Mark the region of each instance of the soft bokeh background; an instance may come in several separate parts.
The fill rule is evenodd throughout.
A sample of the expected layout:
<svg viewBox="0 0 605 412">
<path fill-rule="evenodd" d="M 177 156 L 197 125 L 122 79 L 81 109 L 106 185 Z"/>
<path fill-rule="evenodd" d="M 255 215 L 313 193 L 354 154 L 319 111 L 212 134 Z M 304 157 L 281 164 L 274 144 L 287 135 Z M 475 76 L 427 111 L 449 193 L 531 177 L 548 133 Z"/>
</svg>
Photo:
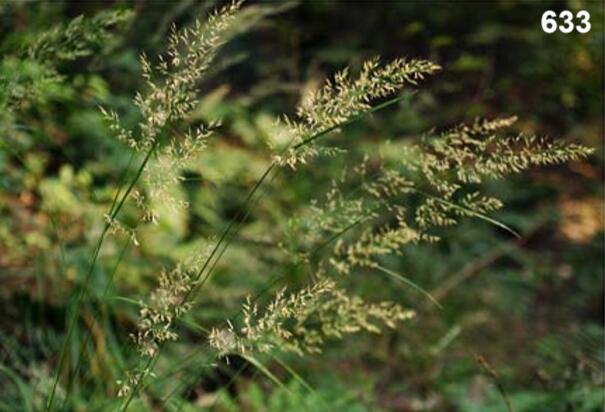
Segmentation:
<svg viewBox="0 0 605 412">
<path fill-rule="evenodd" d="M 248 189 L 267 165 L 273 117 L 293 111 L 303 91 L 345 66 L 356 68 L 366 59 L 378 55 L 388 59 L 401 56 L 429 58 L 445 69 L 392 109 L 350 127 L 338 143 L 352 152 L 389 149 L 383 142 L 417 138 L 426 129 L 439 129 L 480 116 L 518 115 L 519 130 L 594 147 L 597 151 L 588 161 L 538 170 L 489 186 L 507 205 L 496 217 L 522 233 L 518 240 L 483 222 L 470 220 L 443 233 L 440 244 L 412 247 L 389 263 L 435 295 L 445 307 L 440 311 L 411 290 L 385 286 L 385 280 L 361 276 L 349 281 L 362 295 L 397 300 L 419 311 L 417 318 L 398 329 L 378 336 L 354 336 L 327 348 L 325 353 L 312 359 L 287 358 L 288 364 L 315 389 L 312 395 L 278 365 L 274 370 L 287 384 L 280 388 L 260 374 L 244 373 L 229 387 L 206 368 L 189 369 L 189 408 L 203 407 L 217 390 L 223 391 L 215 410 L 275 411 L 318 410 L 369 411 L 505 411 L 497 386 L 501 384 L 516 411 L 599 411 L 603 402 L 603 5 L 601 1 L 507 1 L 457 2 L 394 1 L 376 2 L 312 1 L 289 5 L 249 2 L 274 7 L 273 14 L 227 46 L 211 80 L 202 86 L 201 119 L 223 118 L 224 126 L 218 139 L 193 166 L 180 193 L 193 204 L 188 213 L 172 214 L 163 231 L 140 230 L 142 248 L 129 251 L 117 272 L 112 295 L 144 299 L 154 285 L 155 273 L 219 232 L 238 209 Z M 70 292 L 82 277 L 94 239 L 103 224 L 102 215 L 129 156 L 105 129 L 97 105 L 119 109 L 132 124 L 137 116 L 130 99 L 142 83 L 137 56 L 144 50 L 150 57 L 161 51 L 172 21 L 181 26 L 215 7 L 217 2 L 182 1 L 71 1 L 2 3 L 0 19 L 0 50 L 7 54 L 27 38 L 52 25 L 110 8 L 130 8 L 136 13 L 130 22 L 115 30 L 115 37 L 92 55 L 61 66 L 63 86 L 47 90 L 44 101 L 23 109 L 10 132 L 3 133 L 0 161 L 0 405 L 6 411 L 19 402 L 20 384 L 47 379 L 63 336 L 64 319 Z M 274 231 L 286 230 L 291 211 L 283 206 L 295 201 L 302 205 L 329 189 L 330 182 L 348 162 L 346 156 L 318 169 L 311 165 L 271 185 L 200 299 L 195 317 L 206 324 L 237 310 L 244 295 L 262 289 L 285 263 L 264 251 Z M 136 319 L 136 307 L 114 298 L 101 330 L 89 331 L 118 362 L 93 366 L 85 382 L 73 389 L 84 411 L 89 399 L 103 400 L 95 390 L 96 382 L 119 377 L 130 353 L 123 347 Z M 544 34 L 539 23 L 543 11 L 565 9 L 590 11 L 592 28 L 589 34 Z M 109 240 L 95 282 L 102 291 L 120 243 Z M 200 344 L 193 333 L 166 355 L 165 363 L 176 362 Z M 485 360 L 498 377 L 491 375 L 477 358 Z"/>
</svg>

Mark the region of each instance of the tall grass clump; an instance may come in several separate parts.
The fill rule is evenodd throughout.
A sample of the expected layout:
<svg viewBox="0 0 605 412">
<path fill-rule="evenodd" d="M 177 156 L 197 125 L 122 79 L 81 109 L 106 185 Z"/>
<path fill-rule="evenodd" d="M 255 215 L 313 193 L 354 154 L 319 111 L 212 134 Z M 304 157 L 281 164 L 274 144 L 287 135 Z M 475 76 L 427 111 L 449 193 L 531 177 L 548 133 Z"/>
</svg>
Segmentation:
<svg viewBox="0 0 605 412">
<path fill-rule="evenodd" d="M 110 405 L 126 411 L 138 397 L 149 405 L 171 397 L 152 385 L 164 378 L 155 372 L 164 348 L 183 339 L 192 340 L 213 364 L 238 354 L 271 379 L 280 382 L 263 363 L 286 352 L 303 357 L 319 354 L 327 342 L 363 332 L 378 333 L 385 328 L 396 328 L 417 314 L 400 303 L 361 295 L 349 290 L 357 275 L 381 276 L 411 288 L 437 307 L 442 306 L 432 295 L 387 264 L 389 256 L 401 254 L 408 245 L 437 242 L 446 232 L 442 229 L 470 217 L 493 225 L 513 236 L 516 231 L 492 215 L 503 206 L 502 200 L 482 189 L 484 182 L 501 179 L 534 168 L 585 158 L 592 150 L 573 144 L 564 144 L 540 137 L 509 132 L 517 118 L 480 119 L 438 132 L 432 130 L 415 140 L 393 147 L 388 156 L 367 152 L 332 181 L 330 189 L 303 206 L 293 204 L 287 225 L 267 235 L 270 246 L 281 257 L 279 281 L 286 284 L 276 290 L 269 281 L 261 293 L 243 298 L 237 313 L 223 313 L 220 320 L 200 325 L 191 314 L 199 309 L 198 298 L 210 284 L 224 255 L 238 238 L 242 226 L 263 199 L 263 189 L 280 185 L 279 175 L 292 176 L 310 167 L 320 168 L 337 157 L 348 157 L 347 149 L 360 143 L 346 137 L 346 128 L 402 101 L 402 91 L 419 87 L 424 79 L 437 74 L 443 68 L 429 60 L 400 58 L 385 62 L 375 57 L 363 63 L 358 71 L 346 68 L 303 97 L 294 115 L 278 117 L 275 123 L 275 143 L 267 153 L 265 167 L 225 227 L 181 260 L 156 272 L 155 289 L 144 299 L 121 298 L 138 306 L 138 320 L 120 344 L 136 355 L 125 362 L 119 376 L 105 383 L 120 400 Z M 221 135 L 221 120 L 202 121 L 195 115 L 202 98 L 197 89 L 213 69 L 221 47 L 237 34 L 246 19 L 269 13 L 259 7 L 242 8 L 241 2 L 232 2 L 184 29 L 171 29 L 165 53 L 153 58 L 140 56 L 143 84 L 133 100 L 140 117 L 135 127 L 127 127 L 116 110 L 100 108 L 109 130 L 131 157 L 105 214 L 97 217 L 104 220 L 79 288 L 75 289 L 62 347 L 53 366 L 54 372 L 44 407 L 49 411 L 67 403 L 70 388 L 84 378 L 79 369 L 88 359 L 79 352 L 86 344 L 74 339 L 82 319 L 105 239 L 110 235 L 135 248 L 145 242 L 139 231 L 164 231 L 171 216 L 191 206 L 178 192 L 186 172 Z M 66 59 L 83 53 L 79 41 L 69 41 L 79 26 L 74 24 L 41 38 L 29 55 L 43 60 L 53 53 L 52 43 L 72 44 L 72 54 L 56 54 Z M 1 102 L 6 107 L 25 92 L 16 89 Z M 102 296 L 97 313 L 109 302 L 110 283 Z M 305 281 L 289 279 L 290 271 L 305 272 Z"/>
</svg>

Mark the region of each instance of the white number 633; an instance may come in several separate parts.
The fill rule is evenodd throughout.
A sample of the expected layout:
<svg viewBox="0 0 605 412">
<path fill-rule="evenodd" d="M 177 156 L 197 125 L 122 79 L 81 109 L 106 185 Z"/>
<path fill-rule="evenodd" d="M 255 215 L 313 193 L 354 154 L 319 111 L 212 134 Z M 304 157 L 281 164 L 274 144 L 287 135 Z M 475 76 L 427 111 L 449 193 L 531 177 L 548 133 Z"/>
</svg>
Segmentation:
<svg viewBox="0 0 605 412">
<path fill-rule="evenodd" d="M 569 34 L 575 29 L 580 33 L 584 34 L 589 32 L 591 28 L 590 19 L 590 15 L 586 10 L 582 10 L 577 13 L 575 17 L 580 20 L 581 25 L 574 25 L 573 19 L 575 18 L 571 11 L 567 10 L 560 12 L 558 16 L 561 22 L 559 25 L 556 19 L 557 15 L 553 10 L 547 10 L 542 14 L 541 24 L 543 31 L 547 33 L 554 33 L 557 29 L 564 34 Z"/>
</svg>

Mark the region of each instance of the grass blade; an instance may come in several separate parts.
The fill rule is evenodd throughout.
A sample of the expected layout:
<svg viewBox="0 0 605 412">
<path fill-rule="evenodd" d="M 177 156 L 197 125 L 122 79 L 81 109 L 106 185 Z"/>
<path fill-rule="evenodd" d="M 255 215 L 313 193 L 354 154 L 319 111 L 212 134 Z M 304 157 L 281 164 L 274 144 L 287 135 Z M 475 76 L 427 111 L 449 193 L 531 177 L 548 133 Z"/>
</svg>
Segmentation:
<svg viewBox="0 0 605 412">
<path fill-rule="evenodd" d="M 377 264 L 376 269 L 411 287 L 423 295 L 431 302 L 440 309 L 443 309 L 442 305 L 427 291 L 415 283 L 403 276 L 389 269 Z"/>
</svg>

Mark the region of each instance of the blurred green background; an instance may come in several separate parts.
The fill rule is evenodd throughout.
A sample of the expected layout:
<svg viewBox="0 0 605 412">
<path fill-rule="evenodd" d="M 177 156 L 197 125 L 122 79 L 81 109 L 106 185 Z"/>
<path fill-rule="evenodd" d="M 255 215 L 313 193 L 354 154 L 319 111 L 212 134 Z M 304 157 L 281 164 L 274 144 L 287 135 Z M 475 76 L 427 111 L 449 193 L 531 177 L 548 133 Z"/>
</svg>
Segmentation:
<svg viewBox="0 0 605 412">
<path fill-rule="evenodd" d="M 416 318 L 396 330 L 375 336 L 352 336 L 311 359 L 287 358 L 288 364 L 313 387 L 312 393 L 277 366 L 269 364 L 286 384 L 281 388 L 262 375 L 244 373 L 228 388 L 212 371 L 194 364 L 179 378 L 188 383 L 184 410 L 202 410 L 221 393 L 213 409 L 229 411 L 506 411 L 499 384 L 517 411 L 600 411 L 603 403 L 603 89 L 603 3 L 599 1 L 313 1 L 291 4 L 250 1 L 247 5 L 272 8 L 270 15 L 227 45 L 201 92 L 200 120 L 222 118 L 224 125 L 216 142 L 189 169 L 178 195 L 192 202 L 189 212 L 172 213 L 157 231 L 140 228 L 141 248 L 128 250 L 117 272 L 110 295 L 144 299 L 155 284 L 155 273 L 218 234 L 233 215 L 268 161 L 274 117 L 293 112 L 303 92 L 345 66 L 358 68 L 363 61 L 377 55 L 387 59 L 403 56 L 431 59 L 444 69 L 403 100 L 398 107 L 347 128 L 347 138 L 337 142 L 353 154 L 326 164 L 285 174 L 267 190 L 198 303 L 194 318 L 208 325 L 237 310 L 244 295 L 263 289 L 278 272 L 289 269 L 282 255 L 267 252 L 267 246 L 285 239 L 295 211 L 285 207 L 295 201 L 303 206 L 329 189 L 331 179 L 362 151 L 389 151 L 386 142 L 417 138 L 428 128 L 442 128 L 475 118 L 517 114 L 521 131 L 584 144 L 597 150 L 589 161 L 542 169 L 488 187 L 506 202 L 497 218 L 518 230 L 523 238 L 516 239 L 483 222 L 469 221 L 443 232 L 440 244 L 411 247 L 389 263 L 441 300 L 444 310 L 436 309 L 411 290 L 386 287 L 383 279 L 361 276 L 348 281 L 365 296 L 393 299 L 419 311 Z M 99 104 L 119 111 L 128 125 L 136 123 L 136 110 L 130 100 L 142 83 L 137 55 L 160 53 L 172 21 L 181 27 L 221 3 L 206 1 L 104 1 L 3 2 L 0 6 L 0 45 L 3 76 L 24 75 L 28 68 L 11 66 L 10 57 L 42 31 L 80 16 L 118 8 L 134 10 L 133 18 L 113 29 L 113 36 L 97 46 L 92 54 L 56 66 L 64 79 L 43 89 L 42 96 L 3 120 L 0 153 L 0 393 L 1 410 L 18 410 L 25 392 L 34 406 L 41 404 L 64 333 L 64 320 L 72 289 L 82 280 L 92 246 L 128 155 L 108 131 L 98 110 Z M 115 365 L 90 358 L 91 368 L 73 389 L 75 410 L 91 410 L 108 396 L 100 382 L 118 379 L 133 352 L 124 347 L 137 319 L 137 307 L 114 298 L 105 310 L 102 330 L 80 331 L 92 334 L 94 350 L 111 352 Z M 540 27 L 541 14 L 546 10 L 589 10 L 593 29 L 587 34 L 545 34 Z M 122 244 L 111 238 L 105 248 L 87 307 L 92 311 L 107 282 Z M 168 352 L 165 364 L 178 363 L 200 343 L 192 333 Z"/>
</svg>

